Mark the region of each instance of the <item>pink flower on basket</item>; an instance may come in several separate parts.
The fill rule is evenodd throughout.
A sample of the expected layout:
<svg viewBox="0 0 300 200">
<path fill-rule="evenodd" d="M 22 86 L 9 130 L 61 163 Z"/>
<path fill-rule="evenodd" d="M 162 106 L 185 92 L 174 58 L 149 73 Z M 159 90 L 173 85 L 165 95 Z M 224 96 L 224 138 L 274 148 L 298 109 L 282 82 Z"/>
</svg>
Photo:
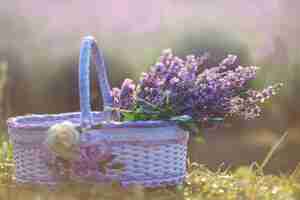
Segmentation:
<svg viewBox="0 0 300 200">
<path fill-rule="evenodd" d="M 77 160 L 74 161 L 73 166 L 74 174 L 75 176 L 79 176 L 83 178 L 92 179 L 99 177 L 104 177 L 109 166 L 112 163 L 116 156 L 111 154 L 111 149 L 107 143 L 103 142 L 96 145 L 88 146 L 84 147 L 80 147 L 80 154 Z"/>
<path fill-rule="evenodd" d="M 80 141 L 80 134 L 72 123 L 68 121 L 62 123 L 53 125 L 49 128 L 47 137 L 45 141 L 45 144 L 48 149 L 58 157 L 62 158 L 66 160 L 74 160 L 78 155 L 78 150 L 77 152 L 78 145 Z"/>
</svg>

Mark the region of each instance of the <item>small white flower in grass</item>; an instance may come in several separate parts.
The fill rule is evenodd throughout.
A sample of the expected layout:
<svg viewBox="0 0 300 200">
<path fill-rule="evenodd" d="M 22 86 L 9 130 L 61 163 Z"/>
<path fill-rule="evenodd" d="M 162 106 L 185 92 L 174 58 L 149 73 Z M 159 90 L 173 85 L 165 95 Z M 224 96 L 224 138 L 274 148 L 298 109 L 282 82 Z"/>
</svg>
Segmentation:
<svg viewBox="0 0 300 200">
<path fill-rule="evenodd" d="M 80 134 L 72 123 L 68 121 L 67 121 L 54 125 L 49 128 L 47 137 L 45 141 L 45 144 L 51 152 L 52 152 L 57 156 L 62 158 L 66 160 L 71 160 L 75 159 L 78 155 L 77 150 L 78 145 L 80 141 Z"/>
</svg>

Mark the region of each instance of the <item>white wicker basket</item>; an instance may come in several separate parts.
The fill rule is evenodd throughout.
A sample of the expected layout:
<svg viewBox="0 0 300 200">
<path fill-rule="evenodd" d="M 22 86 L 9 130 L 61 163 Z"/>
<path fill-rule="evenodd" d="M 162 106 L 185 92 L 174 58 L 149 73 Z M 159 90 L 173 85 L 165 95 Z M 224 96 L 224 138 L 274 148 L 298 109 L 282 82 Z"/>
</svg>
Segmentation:
<svg viewBox="0 0 300 200">
<path fill-rule="evenodd" d="M 106 69 L 100 52 L 94 39 L 90 37 L 83 38 L 80 60 L 80 97 L 81 113 L 70 113 L 20 116 L 8 119 L 9 134 L 14 146 L 14 157 L 16 164 L 16 180 L 19 182 L 45 184 L 56 184 L 64 180 L 66 174 L 61 172 L 67 165 L 69 178 L 84 181 L 94 182 L 117 181 L 124 185 L 133 184 L 141 184 L 147 187 L 153 187 L 167 185 L 172 185 L 182 183 L 186 174 L 186 164 L 188 133 L 180 128 L 174 123 L 166 121 L 110 122 L 111 115 L 110 111 L 98 112 L 92 112 L 90 104 L 90 90 L 89 75 L 90 57 L 94 58 L 103 97 L 104 107 L 111 106 L 112 99 L 106 73 Z M 47 135 L 47 131 L 52 125 L 70 120 L 76 127 L 89 128 L 80 135 L 79 154 L 78 159 L 68 163 L 58 159 L 43 145 Z M 50 166 L 48 161 L 54 159 L 57 163 L 56 167 Z M 102 123 L 102 128 L 92 128 L 100 122 Z"/>
</svg>

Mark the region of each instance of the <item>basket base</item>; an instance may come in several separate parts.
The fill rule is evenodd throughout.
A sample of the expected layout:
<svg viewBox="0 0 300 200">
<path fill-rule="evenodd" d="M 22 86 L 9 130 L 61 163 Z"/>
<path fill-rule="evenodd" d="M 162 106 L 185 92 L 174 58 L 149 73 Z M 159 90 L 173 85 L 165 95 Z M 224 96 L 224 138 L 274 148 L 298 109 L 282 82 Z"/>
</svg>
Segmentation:
<svg viewBox="0 0 300 200">
<path fill-rule="evenodd" d="M 178 177 L 173 177 L 160 179 L 148 180 L 126 180 L 120 181 L 120 185 L 125 188 L 134 185 L 138 185 L 142 186 L 146 188 L 151 188 L 160 187 L 173 186 L 183 184 L 184 180 L 185 180 L 185 176 L 180 176 Z M 62 182 L 56 182 L 47 180 L 43 180 L 41 179 L 37 181 L 38 180 L 32 180 L 27 178 L 27 179 L 23 177 L 16 177 L 16 183 L 20 184 L 31 185 L 37 185 L 41 186 L 41 185 L 55 188 L 55 186 L 62 184 L 64 183 Z M 76 180 L 75 182 L 86 184 L 90 184 L 93 182 Z M 113 182 L 111 181 L 106 181 L 107 184 Z M 106 183 L 104 182 L 95 182 L 95 184 L 100 183 Z"/>
</svg>

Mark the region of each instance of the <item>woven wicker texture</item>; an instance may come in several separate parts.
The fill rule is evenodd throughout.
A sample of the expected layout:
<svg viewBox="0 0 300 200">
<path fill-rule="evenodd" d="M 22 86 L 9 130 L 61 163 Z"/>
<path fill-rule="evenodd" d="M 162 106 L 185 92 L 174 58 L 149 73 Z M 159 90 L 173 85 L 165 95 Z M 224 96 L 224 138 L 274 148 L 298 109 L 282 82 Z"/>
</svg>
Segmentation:
<svg viewBox="0 0 300 200">
<path fill-rule="evenodd" d="M 135 184 L 141 184 L 147 187 L 153 187 L 165 185 L 172 185 L 182 183 L 185 177 L 186 171 L 186 164 L 188 133 L 171 122 L 161 121 L 115 122 L 110 121 L 110 111 L 100 112 L 92 112 L 90 107 L 89 78 L 89 71 L 90 59 L 92 55 L 94 56 L 103 98 L 104 107 L 111 106 L 111 97 L 109 92 L 110 88 L 106 75 L 106 70 L 101 54 L 93 38 L 88 37 L 83 40 L 80 58 L 80 103 L 81 113 L 67 113 L 52 115 L 32 115 L 15 117 L 8 120 L 8 127 L 10 138 L 14 145 L 14 157 L 16 164 L 16 180 L 20 182 L 44 184 L 56 184 L 67 178 L 64 169 L 68 169 L 68 178 L 75 180 L 93 182 L 119 181 L 122 185 Z M 88 129 L 80 135 L 80 144 L 78 148 L 78 158 L 67 164 L 65 162 L 58 159 L 44 146 L 44 142 L 47 135 L 47 131 L 52 125 L 70 120 L 76 127 L 90 128 L 97 124 L 101 123 L 103 127 L 96 129 Z M 55 167 L 53 167 L 53 158 L 55 162 Z"/>
<path fill-rule="evenodd" d="M 16 180 L 17 182 L 26 183 L 49 184 L 53 184 L 58 183 L 56 176 L 54 176 L 52 172 L 49 168 L 44 159 L 42 159 L 43 152 L 42 152 L 41 148 L 37 147 L 33 147 L 29 148 L 23 145 L 14 144 L 14 158 L 16 166 Z"/>
</svg>

